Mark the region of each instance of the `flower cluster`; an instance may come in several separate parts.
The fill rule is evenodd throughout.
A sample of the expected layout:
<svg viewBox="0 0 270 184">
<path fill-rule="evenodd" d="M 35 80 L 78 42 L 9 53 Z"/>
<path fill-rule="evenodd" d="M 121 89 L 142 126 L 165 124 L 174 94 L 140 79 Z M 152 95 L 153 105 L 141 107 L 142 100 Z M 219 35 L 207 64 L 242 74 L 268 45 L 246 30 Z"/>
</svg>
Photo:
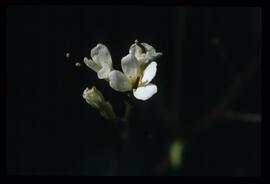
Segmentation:
<svg viewBox="0 0 270 184">
<path fill-rule="evenodd" d="M 129 49 L 129 53 L 121 59 L 121 63 L 122 71 L 116 70 L 113 67 L 112 62 L 111 55 L 108 49 L 105 45 L 98 43 L 91 51 L 91 58 L 93 59 L 84 58 L 84 63 L 90 68 L 96 72 L 99 79 L 104 79 L 108 81 L 111 88 L 117 91 L 122 92 L 126 92 L 130 91 L 133 92 L 134 97 L 140 100 L 146 100 L 152 97 L 157 91 L 157 86 L 151 83 L 152 79 L 155 77 L 157 69 L 157 64 L 154 60 L 163 54 L 157 51 L 150 45 L 146 43 L 140 43 L 136 40 L 134 44 L 131 45 Z"/>
</svg>

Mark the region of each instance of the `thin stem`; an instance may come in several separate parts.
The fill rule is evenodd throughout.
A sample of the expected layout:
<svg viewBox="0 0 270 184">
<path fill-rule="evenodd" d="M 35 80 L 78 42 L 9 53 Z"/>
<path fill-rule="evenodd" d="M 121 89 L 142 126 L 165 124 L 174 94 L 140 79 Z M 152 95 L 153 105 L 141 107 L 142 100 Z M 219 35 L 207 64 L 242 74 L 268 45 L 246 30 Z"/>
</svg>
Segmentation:
<svg viewBox="0 0 270 184">
<path fill-rule="evenodd" d="M 224 114 L 221 114 L 222 117 L 230 120 L 234 120 L 248 123 L 261 123 L 261 114 L 257 113 L 240 112 L 228 110 L 227 110 L 222 113 Z"/>
<path fill-rule="evenodd" d="M 127 141 L 128 140 L 129 130 L 129 120 L 130 112 L 132 108 L 132 107 L 129 102 L 125 101 L 125 112 L 124 116 L 120 118 L 121 117 L 117 117 L 117 121 L 122 122 L 124 127 L 123 132 L 122 130 L 121 136 L 124 141 Z"/>
<path fill-rule="evenodd" d="M 233 101 L 237 96 L 239 93 L 244 81 L 246 80 L 255 73 L 257 68 L 258 68 L 258 64 L 257 61 L 253 61 L 247 65 L 242 73 L 232 81 L 230 86 L 229 87 L 227 94 L 222 97 L 213 108 L 210 112 L 206 114 L 197 130 L 197 132 L 199 132 L 204 129 L 210 126 L 216 119 L 220 117 L 220 116 Z"/>
<path fill-rule="evenodd" d="M 116 175 L 120 173 L 118 172 L 121 172 L 120 168 L 121 162 L 121 160 L 125 154 L 125 148 L 128 142 L 129 134 L 129 120 L 130 112 L 132 108 L 132 106 L 126 100 L 125 102 L 125 112 L 123 117 L 116 117 L 115 122 L 118 123 L 117 126 L 118 130 L 120 130 L 120 133 L 119 133 L 122 140 L 121 144 L 121 148 L 119 154 L 116 158 L 115 163 L 116 165 L 113 172 L 115 176 Z"/>
</svg>

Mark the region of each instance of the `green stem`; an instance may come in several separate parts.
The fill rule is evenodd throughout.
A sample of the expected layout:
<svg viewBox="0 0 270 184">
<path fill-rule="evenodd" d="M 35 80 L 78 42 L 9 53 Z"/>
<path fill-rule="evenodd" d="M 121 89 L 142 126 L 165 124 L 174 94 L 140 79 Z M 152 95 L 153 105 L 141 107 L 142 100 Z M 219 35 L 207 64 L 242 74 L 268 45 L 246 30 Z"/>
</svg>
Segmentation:
<svg viewBox="0 0 270 184">
<path fill-rule="evenodd" d="M 121 136 L 124 141 L 127 141 L 128 140 L 129 128 L 129 120 L 130 112 L 132 108 L 132 107 L 129 102 L 125 101 L 125 107 L 126 105 L 124 116 L 122 117 L 116 117 L 116 121 L 118 121 L 122 123 L 124 127 L 123 131 L 121 132 Z"/>
</svg>

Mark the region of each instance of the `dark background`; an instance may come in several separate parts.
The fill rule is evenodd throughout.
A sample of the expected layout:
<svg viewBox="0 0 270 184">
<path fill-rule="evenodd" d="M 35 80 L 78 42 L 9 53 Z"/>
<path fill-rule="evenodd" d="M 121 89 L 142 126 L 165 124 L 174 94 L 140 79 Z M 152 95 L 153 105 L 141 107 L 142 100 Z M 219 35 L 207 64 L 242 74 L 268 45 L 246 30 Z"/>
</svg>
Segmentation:
<svg viewBox="0 0 270 184">
<path fill-rule="evenodd" d="M 11 6 L 7 7 L 6 31 L 7 55 L 7 173 L 14 175 L 164 175 L 197 176 L 261 176 L 261 128 L 260 121 L 253 123 L 217 118 L 203 130 L 194 134 L 204 116 L 214 108 L 217 103 L 228 91 L 230 85 L 242 72 L 249 63 L 253 62 L 257 67 L 248 79 L 242 81 L 240 92 L 228 107 L 235 111 L 261 114 L 261 73 L 260 68 L 261 46 L 261 8 L 251 7 L 171 7 L 115 6 Z M 125 145 L 119 137 L 117 125 L 102 118 L 97 111 L 89 106 L 82 97 L 83 90 L 94 85 L 103 92 L 105 98 L 111 100 L 118 114 L 123 114 L 123 95 L 111 89 L 106 81 L 99 80 L 94 72 L 85 66 L 82 61 L 85 56 L 90 57 L 90 50 L 98 43 L 103 43 L 109 48 L 115 68 L 120 69 L 120 59 L 128 53 L 129 46 L 136 40 L 148 43 L 164 54 L 158 61 L 158 71 L 153 83 L 158 86 L 158 93 L 146 101 L 134 100 L 130 121 L 129 142 Z M 179 169 L 174 169 L 166 163 L 170 143 L 179 137 L 186 141 L 183 160 L 183 166 Z M 66 51 L 72 54 L 70 59 L 65 58 Z M 75 62 L 82 62 L 82 67 L 75 67 Z M 213 43 L 218 40 L 218 46 Z"/>
</svg>

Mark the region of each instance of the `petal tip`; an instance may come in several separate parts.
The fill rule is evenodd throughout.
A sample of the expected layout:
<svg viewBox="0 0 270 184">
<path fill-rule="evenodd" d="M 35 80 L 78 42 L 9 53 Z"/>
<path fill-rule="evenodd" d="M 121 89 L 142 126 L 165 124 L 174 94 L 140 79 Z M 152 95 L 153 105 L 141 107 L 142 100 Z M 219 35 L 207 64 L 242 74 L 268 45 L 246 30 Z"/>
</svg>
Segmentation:
<svg viewBox="0 0 270 184">
<path fill-rule="evenodd" d="M 149 84 L 151 85 L 147 85 L 143 87 L 139 87 L 139 88 L 133 90 L 133 94 L 136 99 L 145 101 L 146 100 L 150 99 L 153 95 L 157 93 L 157 86 L 153 84 Z"/>
</svg>

